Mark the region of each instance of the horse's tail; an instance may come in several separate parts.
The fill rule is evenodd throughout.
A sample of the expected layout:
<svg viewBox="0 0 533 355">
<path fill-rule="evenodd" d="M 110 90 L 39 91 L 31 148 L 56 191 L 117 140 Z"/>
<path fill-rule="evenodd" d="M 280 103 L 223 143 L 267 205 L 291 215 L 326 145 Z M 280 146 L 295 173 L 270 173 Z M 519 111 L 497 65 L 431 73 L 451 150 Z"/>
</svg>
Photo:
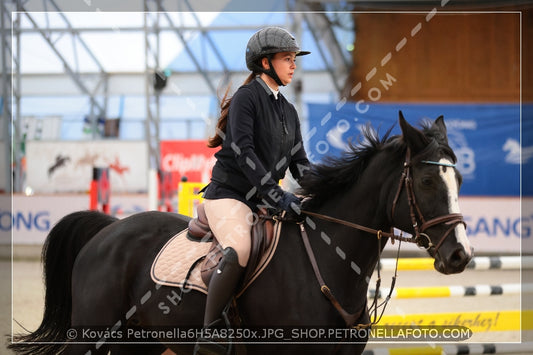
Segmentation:
<svg viewBox="0 0 533 355">
<path fill-rule="evenodd" d="M 62 218 L 50 231 L 43 246 L 42 258 L 45 288 L 45 302 L 43 319 L 37 330 L 28 334 L 18 334 L 13 337 L 13 341 L 8 347 L 16 353 L 21 354 L 57 354 L 64 345 L 60 343 L 67 342 L 67 331 L 70 327 L 71 319 L 72 298 L 71 293 L 72 271 L 75 260 L 80 251 L 88 241 L 102 229 L 117 220 L 116 218 L 96 211 L 82 211 L 72 213 Z"/>
</svg>

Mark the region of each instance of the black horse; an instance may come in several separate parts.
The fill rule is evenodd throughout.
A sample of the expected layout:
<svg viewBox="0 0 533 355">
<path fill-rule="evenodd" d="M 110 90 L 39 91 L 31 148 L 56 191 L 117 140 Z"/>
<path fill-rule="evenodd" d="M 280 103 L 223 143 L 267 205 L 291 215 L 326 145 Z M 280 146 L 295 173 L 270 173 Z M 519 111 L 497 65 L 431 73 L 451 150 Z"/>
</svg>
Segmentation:
<svg viewBox="0 0 533 355">
<path fill-rule="evenodd" d="M 473 257 L 457 202 L 461 178 L 454 166 L 456 158 L 447 141 L 446 129 L 442 116 L 418 129 L 408 124 L 400 113 L 401 136 L 390 136 L 390 130 L 381 138 L 368 126 L 360 143 L 343 156 L 313 167 L 301 181 L 302 194 L 308 197 L 303 207 L 307 214 L 304 227 L 309 237 L 309 246 L 316 259 L 317 270 L 330 289 L 321 288 L 300 234 L 300 225 L 284 222 L 278 249 L 268 267 L 236 301 L 242 324 L 250 329 L 277 329 L 317 327 L 321 329 L 336 329 L 359 324 L 368 324 L 367 290 L 380 253 L 390 237 L 393 227 L 409 232 L 435 259 L 435 270 L 445 274 L 462 272 Z M 196 291 L 180 293 L 178 288 L 156 285 L 150 277 L 150 267 L 159 250 L 176 232 L 187 228 L 188 217 L 170 213 L 156 212 L 140 213 L 121 220 L 97 212 L 83 211 L 67 215 L 52 229 L 44 245 L 43 258 L 46 289 L 44 318 L 39 328 L 31 334 L 16 336 L 10 348 L 21 354 L 108 354 L 161 354 L 167 347 L 179 354 L 191 354 L 195 342 L 182 343 L 171 334 L 145 339 L 146 344 L 124 344 L 124 335 L 118 342 L 116 336 L 128 326 L 138 330 L 198 327 L 202 324 L 206 295 Z M 302 342 L 292 338 L 292 342 L 282 341 L 257 342 L 237 345 L 237 352 L 253 354 L 357 354 L 362 352 L 366 341 L 329 343 Z M 99 339 L 95 342 L 85 344 L 68 341 L 72 338 L 72 328 L 78 332 L 88 328 Z M 337 307 L 356 317 L 349 323 L 325 294 L 334 294 Z"/>
</svg>

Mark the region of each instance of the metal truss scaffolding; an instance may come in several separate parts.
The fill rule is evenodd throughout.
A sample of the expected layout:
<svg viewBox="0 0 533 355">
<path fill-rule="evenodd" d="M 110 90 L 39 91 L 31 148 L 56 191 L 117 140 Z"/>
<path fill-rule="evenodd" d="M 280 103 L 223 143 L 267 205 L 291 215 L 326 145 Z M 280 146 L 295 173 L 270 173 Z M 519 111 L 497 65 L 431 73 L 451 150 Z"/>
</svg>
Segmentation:
<svg viewBox="0 0 533 355">
<path fill-rule="evenodd" d="M 58 6 L 54 0 L 43 0 L 44 3 L 51 6 L 50 10 L 56 12 L 63 23 L 64 30 L 61 32 L 52 31 L 48 25 L 50 21 L 45 21 L 46 27 L 39 25 L 30 11 L 29 13 L 21 2 L 19 2 L 18 8 L 30 22 L 35 30 L 40 34 L 53 52 L 61 62 L 66 75 L 70 77 L 82 94 L 86 95 L 90 101 L 90 108 L 89 121 L 91 121 L 93 138 L 97 138 L 97 121 L 99 117 L 105 117 L 107 103 L 108 75 L 100 62 L 89 47 Z M 98 73 L 91 75 L 82 74 L 80 70 L 78 59 L 80 55 L 85 55 L 95 64 L 98 69 Z M 54 43 L 64 36 L 68 36 L 72 46 L 72 56 L 73 60 L 68 60 L 64 53 L 58 50 Z M 47 17 L 48 13 L 43 13 Z"/>
<path fill-rule="evenodd" d="M 181 83 L 195 82 L 195 85 L 182 84 L 178 87 L 176 79 L 169 78 L 166 93 L 185 95 L 193 90 L 194 95 L 205 95 L 218 98 L 217 88 L 225 86 L 233 77 L 244 73 L 232 71 L 220 48 L 223 44 L 214 42 L 212 30 L 218 31 L 243 29 L 249 30 L 268 25 L 288 25 L 276 23 L 251 25 L 247 24 L 227 26 L 207 27 L 197 15 L 198 8 L 208 3 L 193 3 L 189 0 L 139 0 L 135 9 L 144 12 L 144 24 L 131 27 L 120 28 L 120 31 L 137 31 L 144 34 L 144 72 L 120 73 L 109 73 L 84 40 L 83 33 L 87 31 L 115 31 L 114 27 L 107 29 L 75 26 L 70 22 L 68 14 L 58 4 L 65 8 L 71 7 L 66 0 L 3 0 L 1 4 L 2 34 L 2 101 L 3 133 L 1 139 L 6 148 L 9 162 L 13 156 L 14 192 L 21 192 L 23 188 L 23 173 L 24 141 L 20 107 L 21 97 L 25 91 L 33 95 L 71 94 L 73 89 L 88 99 L 90 110 L 87 114 L 93 139 L 101 138 L 98 129 L 98 118 L 106 118 L 108 101 L 111 95 L 119 95 L 118 90 L 124 85 L 113 85 L 124 76 L 140 85 L 128 85 L 129 94 L 145 96 L 146 111 L 145 126 L 145 138 L 148 146 L 149 168 L 156 171 L 160 168 L 160 142 L 161 112 L 160 108 L 163 89 L 155 84 L 156 75 L 165 75 L 165 69 L 160 62 L 160 37 L 163 32 L 174 34 L 194 68 L 193 72 L 180 73 Z M 312 72 L 315 78 L 311 84 L 324 91 L 324 76 L 329 76 L 333 85 L 328 84 L 329 90 L 341 95 L 349 70 L 349 59 L 339 44 L 331 20 L 326 14 L 327 6 L 317 1 L 305 0 L 288 0 L 280 3 L 281 11 L 287 10 L 288 18 L 291 18 L 290 29 L 301 43 L 303 29 L 308 29 L 327 69 Z M 58 74 L 45 73 L 37 78 L 31 74 L 24 76 L 20 67 L 21 43 L 26 33 L 38 34 L 61 64 L 64 73 Z M 241 3 L 235 0 L 226 0 L 209 4 L 211 12 L 224 11 L 227 6 Z M 296 106 L 301 107 L 302 82 L 297 82 L 291 86 Z M 189 42 L 190 38 L 200 38 L 203 53 L 209 53 L 209 60 L 200 55 Z M 79 57 L 91 62 L 91 67 L 96 69 L 88 73 L 81 70 Z M 33 86 L 34 80 L 50 80 L 50 85 Z M 82 2 L 86 10 L 95 11 L 93 3 Z M 62 48 L 56 44 L 60 41 L 70 42 L 70 46 Z M 180 15 L 186 13 L 187 21 L 181 21 Z M 9 141 L 9 135 L 13 135 L 13 146 Z M 208 63 L 219 70 L 208 69 Z M 52 12 L 54 17 L 52 22 L 48 19 Z M 48 92 L 48 87 L 54 91 Z"/>
<path fill-rule="evenodd" d="M 21 25 L 22 17 L 25 17 L 32 26 L 34 32 L 39 33 L 45 42 L 60 61 L 64 70 L 64 74 L 70 78 L 82 95 L 86 96 L 90 102 L 90 111 L 88 117 L 93 138 L 98 137 L 97 122 L 99 117 L 105 117 L 108 94 L 108 75 L 99 61 L 74 27 L 63 13 L 54 0 L 43 0 L 44 7 L 50 11 L 58 14 L 62 22 L 62 30 L 57 32 L 57 28 L 50 28 L 48 18 L 44 26 L 35 19 L 33 13 L 24 6 L 28 2 L 12 0 L 8 6 L 8 1 L 2 3 L 2 18 L 14 18 L 12 37 L 15 43 L 10 44 L 3 30 L 2 44 L 3 43 L 2 51 L 4 58 L 12 52 L 13 72 L 13 83 L 10 79 L 3 80 L 3 93 L 11 81 L 15 110 L 9 110 L 8 104 L 2 113 L 8 117 L 7 122 L 11 122 L 12 146 L 13 192 L 22 192 L 24 180 L 24 155 L 25 139 L 20 107 L 21 97 L 21 72 L 20 67 L 21 55 L 20 51 L 21 45 Z M 92 61 L 98 69 L 97 73 L 82 73 L 78 60 L 82 55 Z M 69 57 L 55 46 L 56 41 L 67 36 L 72 45 L 72 52 Z M 3 69 L 3 78 L 12 71 Z M 3 99 L 3 102 L 10 103 L 11 99 Z M 49 12 L 44 12 L 44 17 L 48 17 Z M 2 28 L 6 28 L 4 22 Z"/>
<path fill-rule="evenodd" d="M 160 43 L 159 38 L 162 28 L 175 34 L 196 69 L 206 84 L 212 96 L 217 98 L 217 85 L 213 78 L 207 74 L 207 69 L 202 66 L 200 60 L 189 46 L 183 28 L 177 25 L 167 11 L 164 0 L 144 0 L 145 60 L 146 65 L 145 72 L 146 77 L 145 84 L 147 114 L 146 123 L 146 137 L 149 149 L 149 167 L 156 170 L 160 167 L 159 163 L 160 149 L 159 151 L 160 139 L 159 129 L 160 125 L 160 99 L 161 89 L 154 88 L 154 81 L 158 75 L 164 80 L 166 75 L 160 65 Z M 228 81 L 231 74 L 225 61 L 216 45 L 211 38 L 207 29 L 201 23 L 188 0 L 180 0 L 179 4 L 184 7 L 184 11 L 190 12 L 196 24 L 195 31 L 199 32 L 204 42 L 209 46 L 223 70 L 224 80 Z M 171 89 L 180 94 L 180 88 L 175 87 Z"/>
<path fill-rule="evenodd" d="M 3 0 L 0 5 L 0 20 L 1 42 L 1 58 L 2 68 L 1 81 L 2 85 L 1 89 L 2 93 L 0 101 L 0 108 L 2 121 L 0 141 L 4 148 L 4 155 L 5 163 L 10 164 L 12 153 L 11 138 L 12 127 L 11 123 L 12 107 L 11 79 L 12 67 L 12 59 L 11 24 L 12 26 L 11 13 L 13 4 Z M 11 191 L 12 172 L 12 168 L 3 169 L 5 176 L 6 185 L 5 187 L 6 191 Z"/>
<path fill-rule="evenodd" d="M 160 135 L 159 131 L 160 123 L 160 90 L 155 88 L 154 81 L 156 75 L 165 75 L 161 71 L 159 60 L 160 45 L 159 40 L 159 23 L 161 12 L 150 12 L 148 7 L 149 3 L 145 1 L 144 23 L 145 31 L 145 77 L 146 121 L 146 129 L 145 133 L 148 146 L 149 168 L 152 170 L 157 170 L 160 164 L 159 157 Z"/>
<path fill-rule="evenodd" d="M 313 0 L 295 0 L 294 3 L 288 2 L 288 7 L 290 11 L 301 14 L 316 44 L 322 59 L 338 94 L 341 95 L 345 85 L 345 81 L 348 76 L 351 66 L 349 58 L 345 55 L 333 30 L 334 27 L 332 22 L 328 17 L 326 13 L 326 9 L 321 1 Z"/>
</svg>

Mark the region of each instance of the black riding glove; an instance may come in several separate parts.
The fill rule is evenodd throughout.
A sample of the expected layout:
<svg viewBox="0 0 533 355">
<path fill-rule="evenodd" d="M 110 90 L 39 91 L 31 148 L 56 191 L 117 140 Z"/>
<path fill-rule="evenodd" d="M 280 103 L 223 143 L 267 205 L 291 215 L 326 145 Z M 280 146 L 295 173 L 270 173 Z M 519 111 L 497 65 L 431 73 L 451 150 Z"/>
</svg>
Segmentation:
<svg viewBox="0 0 533 355">
<path fill-rule="evenodd" d="M 301 212 L 301 202 L 299 198 L 292 193 L 284 191 L 283 195 L 279 202 L 279 207 L 286 212 L 285 218 L 292 220 L 300 221 L 304 218 Z"/>
</svg>

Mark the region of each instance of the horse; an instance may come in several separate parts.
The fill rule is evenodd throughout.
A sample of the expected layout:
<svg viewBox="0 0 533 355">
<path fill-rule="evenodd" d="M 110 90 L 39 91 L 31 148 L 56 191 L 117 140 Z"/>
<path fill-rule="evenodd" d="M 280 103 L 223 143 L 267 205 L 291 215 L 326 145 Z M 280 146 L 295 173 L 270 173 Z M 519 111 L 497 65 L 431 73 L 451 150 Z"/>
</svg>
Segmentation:
<svg viewBox="0 0 533 355">
<path fill-rule="evenodd" d="M 303 223 L 283 222 L 278 246 L 270 263 L 259 276 L 234 302 L 242 323 L 250 332 L 244 335 L 249 340 L 234 344 L 236 353 L 271 354 L 360 354 L 368 338 L 350 341 L 341 338 L 333 342 L 298 341 L 302 332 L 310 327 L 321 329 L 343 329 L 372 324 L 367 302 L 367 289 L 381 252 L 388 240 L 396 238 L 411 239 L 426 249 L 434 261 L 434 268 L 442 274 L 461 273 L 473 256 L 457 201 L 461 177 L 455 166 L 456 158 L 448 144 L 445 124 L 442 116 L 433 121 L 422 122 L 419 127 L 411 126 L 399 111 L 400 135 L 392 135 L 390 129 L 380 138 L 378 132 L 368 125 L 359 144 L 350 143 L 350 150 L 340 157 L 326 159 L 323 163 L 312 165 L 300 182 L 300 194 L 306 197 L 302 203 Z M 150 277 L 150 268 L 158 252 L 171 237 L 188 226 L 189 217 L 173 213 L 152 211 L 139 213 L 120 220 L 95 211 L 78 211 L 63 217 L 50 231 L 43 248 L 44 279 L 46 288 L 44 317 L 39 328 L 30 334 L 15 336 L 9 347 L 18 354 L 160 354 L 168 348 L 178 354 L 192 354 L 195 341 L 180 342 L 175 333 L 150 333 L 155 329 L 201 329 L 206 295 L 198 291 L 180 292 L 174 287 L 156 285 Z M 254 340 L 251 330 L 263 328 L 269 330 L 301 329 L 301 333 L 281 334 L 279 341 Z M 143 344 L 124 341 L 126 327 L 148 332 Z M 69 342 L 73 332 L 87 329 L 98 338 L 92 342 Z M 393 228 L 410 233 L 412 237 L 396 235 Z M 300 238 L 302 230 L 308 239 Z M 121 334 L 121 341 L 114 341 Z"/>
</svg>

